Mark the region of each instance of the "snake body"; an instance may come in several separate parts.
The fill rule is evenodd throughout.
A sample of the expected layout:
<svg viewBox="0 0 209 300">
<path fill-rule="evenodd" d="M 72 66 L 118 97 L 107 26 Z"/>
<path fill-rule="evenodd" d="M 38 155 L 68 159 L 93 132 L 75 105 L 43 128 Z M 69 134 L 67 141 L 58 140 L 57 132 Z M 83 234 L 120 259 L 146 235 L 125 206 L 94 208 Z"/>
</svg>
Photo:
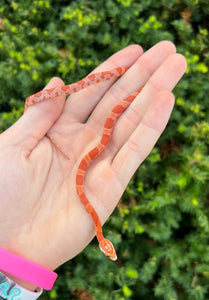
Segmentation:
<svg viewBox="0 0 209 300">
<path fill-rule="evenodd" d="M 99 243 L 99 247 L 102 252 L 112 260 L 115 261 L 117 258 L 116 252 L 112 243 L 108 239 L 104 238 L 102 231 L 102 226 L 101 222 L 97 213 L 93 207 L 90 203 L 85 193 L 84 187 L 85 177 L 87 173 L 89 167 L 92 161 L 98 157 L 104 150 L 111 139 L 111 135 L 115 124 L 118 119 L 121 115 L 128 107 L 138 94 L 140 93 L 141 89 L 133 93 L 123 100 L 117 105 L 112 109 L 105 122 L 102 136 L 100 141 L 97 146 L 87 153 L 82 159 L 78 167 L 76 175 L 76 188 L 78 196 L 81 202 L 92 219 L 94 223 L 96 235 L 97 239 Z M 35 94 L 27 98 L 25 102 L 25 110 L 30 106 L 43 101 L 62 95 L 68 95 L 79 91 L 93 84 L 99 83 L 108 80 L 112 79 L 116 79 L 121 76 L 126 72 L 127 68 L 123 67 L 119 67 L 112 70 L 108 71 L 91 74 L 79 81 L 75 83 L 68 85 L 63 86 L 58 88 L 46 89 Z"/>
</svg>

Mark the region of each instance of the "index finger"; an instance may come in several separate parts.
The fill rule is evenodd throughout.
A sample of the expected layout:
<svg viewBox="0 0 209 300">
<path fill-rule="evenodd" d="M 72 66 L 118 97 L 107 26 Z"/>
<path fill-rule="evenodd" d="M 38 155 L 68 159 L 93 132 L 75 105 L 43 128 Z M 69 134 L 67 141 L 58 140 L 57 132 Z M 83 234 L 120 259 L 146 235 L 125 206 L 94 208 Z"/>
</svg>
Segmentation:
<svg viewBox="0 0 209 300">
<path fill-rule="evenodd" d="M 101 98 L 109 88 L 113 84 L 114 80 L 109 80 L 104 83 L 92 85 L 77 93 L 71 95 L 66 102 L 66 104 L 63 113 L 63 117 L 66 113 L 69 121 L 69 116 L 80 122 L 84 122 L 92 111 Z M 143 53 L 142 48 L 138 45 L 131 45 L 117 52 L 110 57 L 96 68 L 89 74 L 96 73 L 110 70 L 119 67 L 126 67 L 128 68 L 134 64 L 137 60 Z"/>
</svg>

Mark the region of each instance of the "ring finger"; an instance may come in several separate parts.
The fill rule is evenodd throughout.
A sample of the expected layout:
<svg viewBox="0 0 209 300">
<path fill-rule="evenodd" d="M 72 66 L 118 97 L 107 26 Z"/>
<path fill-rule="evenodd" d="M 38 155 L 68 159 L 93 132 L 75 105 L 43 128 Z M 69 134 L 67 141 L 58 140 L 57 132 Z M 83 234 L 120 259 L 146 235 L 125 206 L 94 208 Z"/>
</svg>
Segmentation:
<svg viewBox="0 0 209 300">
<path fill-rule="evenodd" d="M 172 90 L 180 79 L 184 73 L 186 68 L 186 62 L 183 56 L 179 54 L 173 54 L 168 57 L 150 78 L 145 85 L 143 89 L 139 95 L 135 99 L 128 108 L 122 115 L 118 121 L 115 126 L 110 144 L 111 153 L 111 157 L 115 155 L 115 154 L 120 148 L 124 144 L 140 123 L 140 122 L 146 113 L 153 100 L 159 92 L 165 90 L 172 91 Z"/>
</svg>

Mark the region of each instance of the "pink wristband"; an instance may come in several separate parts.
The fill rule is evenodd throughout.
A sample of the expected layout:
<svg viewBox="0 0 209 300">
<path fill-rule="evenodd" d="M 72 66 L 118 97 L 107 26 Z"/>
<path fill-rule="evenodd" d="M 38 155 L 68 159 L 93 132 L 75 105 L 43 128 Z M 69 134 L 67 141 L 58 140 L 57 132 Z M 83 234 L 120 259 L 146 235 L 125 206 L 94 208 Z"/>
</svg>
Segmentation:
<svg viewBox="0 0 209 300">
<path fill-rule="evenodd" d="M 39 265 L 22 258 L 5 250 L 0 248 L 0 270 L 4 271 L 19 278 L 35 285 L 39 287 L 47 290 L 51 290 L 55 281 L 57 277 L 56 273 L 45 268 Z"/>
</svg>

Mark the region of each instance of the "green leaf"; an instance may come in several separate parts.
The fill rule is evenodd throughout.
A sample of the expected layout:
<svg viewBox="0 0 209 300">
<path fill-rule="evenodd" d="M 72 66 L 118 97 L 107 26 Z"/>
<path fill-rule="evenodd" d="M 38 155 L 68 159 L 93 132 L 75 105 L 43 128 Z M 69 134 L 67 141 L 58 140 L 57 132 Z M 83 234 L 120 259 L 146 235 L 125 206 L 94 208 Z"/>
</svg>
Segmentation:
<svg viewBox="0 0 209 300">
<path fill-rule="evenodd" d="M 137 279 L 138 278 L 138 274 L 137 270 L 132 268 L 128 268 L 126 271 L 126 273 L 127 277 Z"/>
<path fill-rule="evenodd" d="M 129 297 L 132 295 L 132 291 L 130 289 L 127 285 L 124 285 L 122 289 L 123 291 L 124 296 Z"/>
</svg>

